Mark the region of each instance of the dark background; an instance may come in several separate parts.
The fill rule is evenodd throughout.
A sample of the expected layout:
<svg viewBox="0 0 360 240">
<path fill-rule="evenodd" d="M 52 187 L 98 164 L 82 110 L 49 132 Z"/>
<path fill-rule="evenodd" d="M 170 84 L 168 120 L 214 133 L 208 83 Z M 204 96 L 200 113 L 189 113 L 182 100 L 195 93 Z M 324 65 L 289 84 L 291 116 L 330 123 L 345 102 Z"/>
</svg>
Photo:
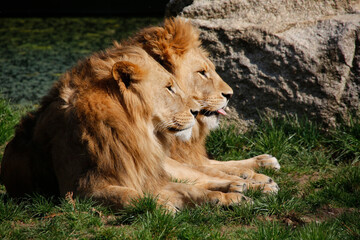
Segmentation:
<svg viewBox="0 0 360 240">
<path fill-rule="evenodd" d="M 47 1 L 33 0 L 24 1 L 8 0 L 0 5 L 0 96 L 5 98 L 16 104 L 33 104 L 38 102 L 47 92 L 55 81 L 66 71 L 78 61 L 94 52 L 102 50 L 112 45 L 113 40 L 121 41 L 142 28 L 162 24 L 166 5 L 170 0 L 143 1 L 137 0 L 111 0 L 86 1 L 54 0 Z"/>
<path fill-rule="evenodd" d="M 6 2 L 6 6 L 3 2 L 0 7 L 0 17 L 35 17 L 58 16 L 116 16 L 120 17 L 133 16 L 164 16 L 165 7 L 169 0 L 150 0 L 146 1 L 136 0 L 118 0 L 112 1 L 108 0 L 86 1 L 53 0 L 49 1 L 29 0 L 25 2 L 21 1 L 11 0 Z"/>
</svg>

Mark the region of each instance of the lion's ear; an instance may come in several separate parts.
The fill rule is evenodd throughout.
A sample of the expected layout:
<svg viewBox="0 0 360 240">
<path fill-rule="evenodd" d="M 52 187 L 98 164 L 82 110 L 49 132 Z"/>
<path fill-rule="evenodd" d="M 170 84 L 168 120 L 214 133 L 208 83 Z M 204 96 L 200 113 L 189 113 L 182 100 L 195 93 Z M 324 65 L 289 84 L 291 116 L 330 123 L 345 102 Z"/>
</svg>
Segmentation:
<svg viewBox="0 0 360 240">
<path fill-rule="evenodd" d="M 142 77 L 143 73 L 140 67 L 139 66 L 127 61 L 121 61 L 115 63 L 112 68 L 112 74 L 113 78 L 117 81 L 122 91 L 126 89 L 134 82 L 139 82 Z"/>
</svg>

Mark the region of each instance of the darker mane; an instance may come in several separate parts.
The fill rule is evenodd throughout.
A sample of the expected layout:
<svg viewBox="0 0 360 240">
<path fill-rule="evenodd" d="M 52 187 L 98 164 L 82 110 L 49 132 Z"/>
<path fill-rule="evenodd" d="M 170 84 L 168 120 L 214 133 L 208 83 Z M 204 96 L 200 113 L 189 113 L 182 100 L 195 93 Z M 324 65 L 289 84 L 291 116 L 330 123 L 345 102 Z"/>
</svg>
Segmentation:
<svg viewBox="0 0 360 240">
<path fill-rule="evenodd" d="M 199 39 L 199 32 L 188 22 L 179 18 L 170 18 L 165 20 L 164 25 L 160 27 L 149 27 L 141 31 L 128 41 L 123 43 L 131 45 L 134 44 L 138 45 L 142 48 L 168 70 L 168 71 L 173 72 L 176 59 L 183 56 L 189 49 L 200 47 L 201 43 Z"/>
</svg>

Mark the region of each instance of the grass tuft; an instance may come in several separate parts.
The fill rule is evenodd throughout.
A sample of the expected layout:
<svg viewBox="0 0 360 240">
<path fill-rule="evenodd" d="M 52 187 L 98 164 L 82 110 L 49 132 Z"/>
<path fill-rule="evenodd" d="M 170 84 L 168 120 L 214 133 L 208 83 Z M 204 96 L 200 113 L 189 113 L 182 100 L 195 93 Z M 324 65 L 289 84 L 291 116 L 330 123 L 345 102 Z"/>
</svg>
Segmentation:
<svg viewBox="0 0 360 240">
<path fill-rule="evenodd" d="M 276 221 L 272 221 L 268 222 L 257 222 L 257 231 L 250 234 L 250 239 L 258 240 L 279 239 L 287 239 L 291 236 L 291 232 L 289 228 L 287 227 L 282 226 Z"/>
<path fill-rule="evenodd" d="M 342 207 L 360 207 L 360 171 L 359 167 L 349 166 L 337 169 L 330 178 L 322 178 L 316 181 L 310 183 L 310 188 L 311 194 L 307 195 L 307 200 L 315 207 L 319 206 L 319 202 L 323 205 L 332 203 Z"/>
<path fill-rule="evenodd" d="M 340 125 L 335 129 L 331 130 L 327 140 L 325 142 L 328 147 L 332 149 L 333 157 L 337 163 L 344 162 L 354 164 L 359 163 L 360 157 L 360 119 L 358 118 L 350 117 L 350 121 L 348 123 L 344 123 Z"/>
<path fill-rule="evenodd" d="M 117 224 L 131 224 L 138 221 L 141 216 L 149 213 L 153 213 L 158 211 L 162 211 L 164 210 L 160 207 L 162 206 L 157 205 L 157 198 L 151 195 L 148 194 L 138 199 L 133 199 L 130 205 L 126 207 L 125 208 L 125 209 L 118 212 L 117 215 L 118 215 L 116 221 Z"/>
<path fill-rule="evenodd" d="M 298 231 L 294 234 L 295 239 L 314 240 L 324 240 L 322 239 L 330 240 L 334 240 L 341 239 L 343 230 L 339 229 L 338 225 L 333 223 L 321 223 L 311 222 L 311 223 L 303 227 Z"/>
</svg>

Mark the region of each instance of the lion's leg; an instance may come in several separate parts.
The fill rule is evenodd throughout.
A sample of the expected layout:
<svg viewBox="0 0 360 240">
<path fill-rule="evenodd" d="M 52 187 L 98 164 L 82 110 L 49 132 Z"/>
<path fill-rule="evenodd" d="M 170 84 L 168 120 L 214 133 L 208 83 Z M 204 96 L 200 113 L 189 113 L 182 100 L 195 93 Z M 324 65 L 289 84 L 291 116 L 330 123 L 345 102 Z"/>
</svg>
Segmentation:
<svg viewBox="0 0 360 240">
<path fill-rule="evenodd" d="M 79 184 L 81 185 L 77 192 L 77 194 L 83 197 L 91 198 L 96 201 L 104 204 L 110 207 L 115 210 L 119 210 L 123 209 L 127 206 L 129 206 L 133 203 L 138 199 L 144 196 L 143 192 L 138 191 L 135 189 L 128 187 L 121 186 L 108 184 L 104 181 L 100 179 L 96 184 Z M 157 193 L 153 193 L 153 197 L 157 198 L 157 204 L 161 205 L 171 213 L 175 213 L 177 210 L 173 203 L 164 198 Z"/>
<path fill-rule="evenodd" d="M 269 177 L 265 175 L 257 173 L 250 169 L 243 169 L 231 168 L 220 166 L 218 170 L 212 165 L 210 166 L 193 166 L 198 170 L 210 176 L 216 176 L 222 179 L 237 182 L 241 182 L 246 184 L 246 189 L 262 189 L 263 192 L 270 193 L 270 192 L 274 193 L 278 192 L 278 185 Z M 239 176 L 243 177 L 245 178 L 240 178 Z"/>
<path fill-rule="evenodd" d="M 178 209 L 182 209 L 188 206 L 193 206 L 207 202 L 226 206 L 251 201 L 250 199 L 239 193 L 225 193 L 218 191 L 212 191 L 199 187 L 192 185 L 181 183 L 169 183 L 160 191 L 159 195 L 161 198 L 166 200 L 168 204 L 170 204 Z"/>
<path fill-rule="evenodd" d="M 262 167 L 277 169 L 280 169 L 280 166 L 276 158 L 267 154 L 263 154 L 265 155 L 260 155 L 249 159 L 241 160 L 224 161 L 210 160 L 208 162 L 210 166 L 215 168 L 228 174 L 239 176 L 246 179 L 252 179 L 258 182 L 265 183 L 269 183 L 273 182 L 271 178 L 265 175 L 257 173 L 253 170 Z"/>
<path fill-rule="evenodd" d="M 277 183 L 273 182 L 269 183 L 266 183 L 254 182 L 247 185 L 248 190 L 249 189 L 253 189 L 260 190 L 265 193 L 276 193 L 278 192 L 280 188 L 278 187 Z"/>
<path fill-rule="evenodd" d="M 215 191 L 220 191 L 225 193 L 232 192 L 245 192 L 248 188 L 248 186 L 246 182 L 242 181 L 236 181 L 218 180 L 214 181 L 210 180 L 205 182 L 197 183 L 194 185 L 208 190 Z"/>
<path fill-rule="evenodd" d="M 239 193 L 224 193 L 217 191 L 211 191 L 195 186 L 182 183 L 168 183 L 158 194 L 154 192 L 154 196 L 157 197 L 157 202 L 170 212 L 175 212 L 188 206 L 193 206 L 208 202 L 227 206 L 233 204 L 240 203 L 248 200 L 248 198 Z M 138 192 L 133 188 L 110 185 L 86 194 L 87 196 L 106 204 L 115 209 L 122 209 L 126 206 L 131 204 L 133 200 L 143 196 L 143 194 Z"/>
<path fill-rule="evenodd" d="M 220 163 L 215 163 L 205 166 L 207 167 L 216 169 L 217 171 L 221 171 L 225 173 L 225 174 L 238 176 L 244 179 L 249 179 L 253 180 L 257 182 L 266 183 L 270 183 L 274 181 L 269 177 L 263 174 L 256 173 L 256 172 L 251 169 L 247 168 L 243 168 L 237 167 L 231 164 L 226 164 L 226 162 L 218 162 Z"/>
<path fill-rule="evenodd" d="M 195 169 L 209 176 L 216 177 L 227 180 L 232 181 L 239 181 L 239 180 L 243 181 L 246 179 L 244 178 L 243 178 L 237 174 L 229 174 L 225 171 L 221 171 L 224 169 L 222 168 L 217 168 L 213 167 L 213 165 L 208 165 L 204 166 L 191 166 Z M 225 170 L 227 170 L 226 168 Z M 247 182 L 246 180 L 245 182 Z"/>
<path fill-rule="evenodd" d="M 272 179 L 262 174 L 257 174 L 251 170 L 247 170 L 244 175 L 250 176 L 246 179 L 234 175 L 241 175 L 242 171 L 238 169 L 230 168 L 231 172 L 237 170 L 233 176 L 215 168 L 206 166 L 197 166 L 187 165 L 180 163 L 175 160 L 169 158 L 165 160 L 164 166 L 169 175 L 178 180 L 186 181 L 197 186 L 210 190 L 214 191 L 229 192 L 243 192 L 250 188 L 258 189 L 262 188 L 264 192 L 277 192 L 278 190 L 277 184 L 272 181 Z"/>
<path fill-rule="evenodd" d="M 169 158 L 164 161 L 164 167 L 167 173 L 174 179 L 178 181 L 188 182 L 189 183 L 209 190 L 225 192 L 244 192 L 247 188 L 247 181 L 239 177 L 227 175 L 229 178 L 224 178 L 225 174 L 219 171 L 218 170 L 218 175 L 214 174 L 210 175 L 203 171 L 199 171 L 196 166 L 187 165 L 182 163 L 180 163 L 175 160 Z"/>
<path fill-rule="evenodd" d="M 211 165 L 212 164 L 221 164 L 226 165 L 230 167 L 244 168 L 251 169 L 258 169 L 261 167 L 263 167 L 277 170 L 280 169 L 280 165 L 278 161 L 275 157 L 272 156 L 267 154 L 262 154 L 264 155 L 255 156 L 255 157 L 243 160 L 222 161 L 210 160 Z"/>
<path fill-rule="evenodd" d="M 119 186 L 115 185 L 105 185 L 105 184 L 101 186 L 99 185 L 85 190 L 85 189 L 80 190 L 80 195 L 84 197 L 88 197 L 94 199 L 94 200 L 105 204 L 111 207 L 116 210 L 122 209 L 126 206 L 130 205 L 133 200 L 143 196 L 143 194 L 139 192 L 132 188 Z"/>
</svg>

